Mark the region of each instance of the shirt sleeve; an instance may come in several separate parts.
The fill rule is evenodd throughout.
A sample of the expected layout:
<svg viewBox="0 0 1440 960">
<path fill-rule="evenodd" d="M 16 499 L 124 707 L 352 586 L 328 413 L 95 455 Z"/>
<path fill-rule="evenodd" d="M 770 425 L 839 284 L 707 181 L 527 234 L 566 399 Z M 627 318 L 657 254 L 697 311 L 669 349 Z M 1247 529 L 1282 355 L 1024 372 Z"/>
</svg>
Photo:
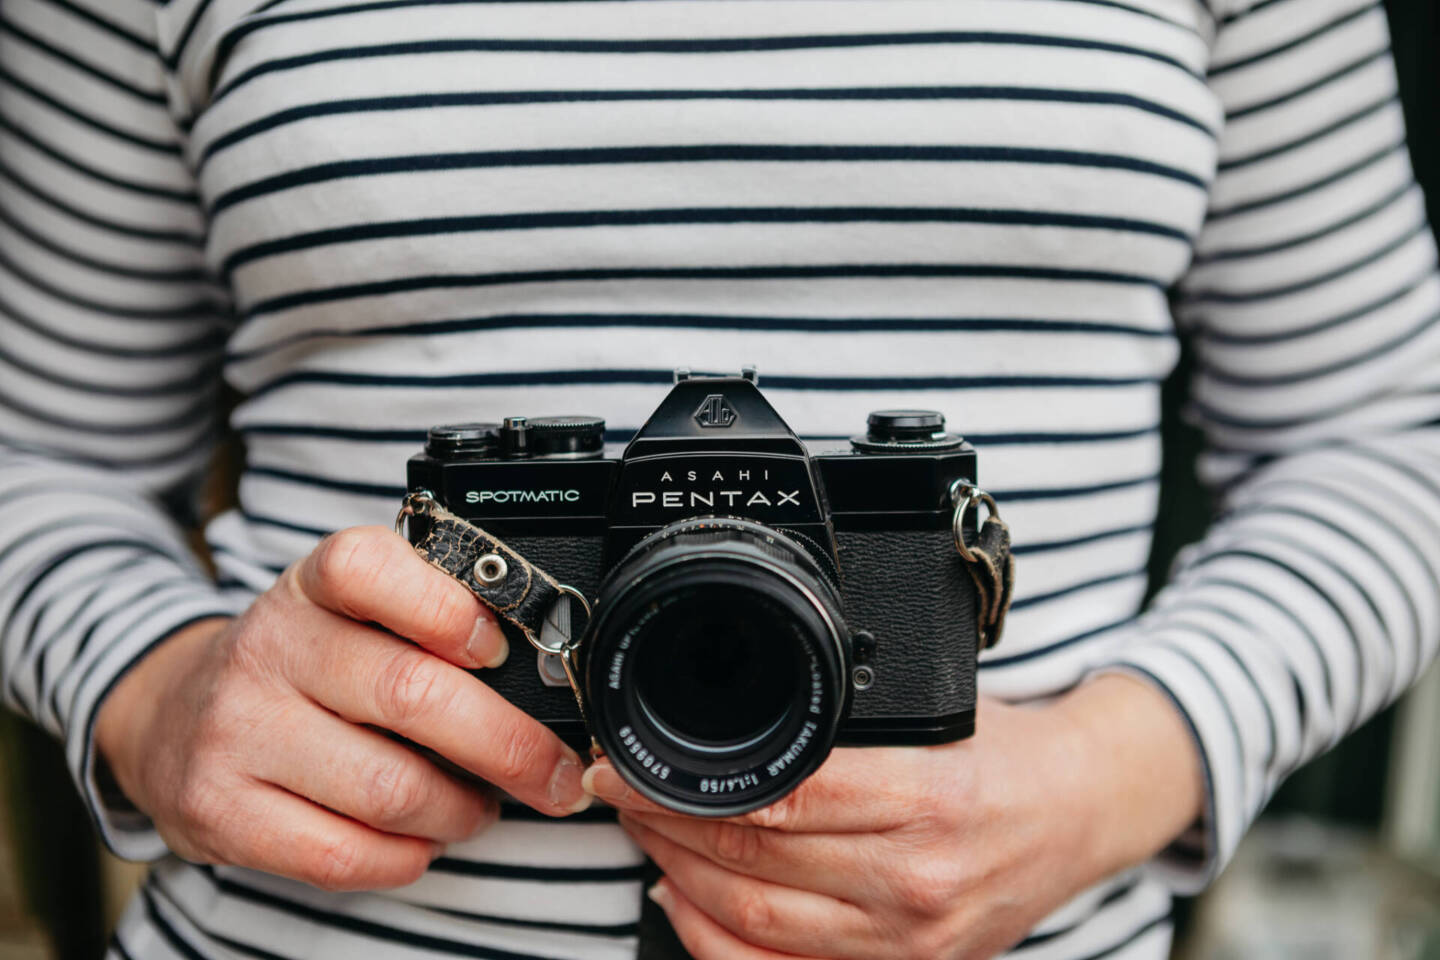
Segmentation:
<svg viewBox="0 0 1440 960">
<path fill-rule="evenodd" d="M 1280 781 L 1400 695 L 1435 656 L 1440 631 L 1440 298 L 1433 238 L 1409 162 L 1385 16 L 1379 4 L 1354 0 L 1264 0 L 1220 19 L 1208 81 L 1226 111 L 1211 205 L 1191 268 L 1177 291 L 1176 315 L 1197 356 L 1189 413 L 1207 438 L 1200 476 L 1218 494 L 1220 514 L 1204 539 L 1181 552 L 1165 590 L 1109 650 L 1101 669 L 1130 671 L 1166 690 L 1190 724 L 1203 760 L 1208 801 L 1203 819 L 1154 865 L 1181 892 L 1195 892 L 1218 873 Z"/>
<path fill-rule="evenodd" d="M 91 730 L 97 707 L 119 677 L 154 645 L 189 622 L 236 612 L 199 567 L 175 518 L 206 462 L 217 422 L 218 365 L 228 311 L 221 289 L 208 279 L 203 260 L 203 218 L 167 104 L 165 73 L 154 46 L 154 5 L 146 0 L 6 0 L 0 7 L 0 678 L 6 703 L 64 740 L 68 763 L 109 846 L 124 858 L 150 859 L 166 851 L 149 821 L 98 784 Z"/>
</svg>

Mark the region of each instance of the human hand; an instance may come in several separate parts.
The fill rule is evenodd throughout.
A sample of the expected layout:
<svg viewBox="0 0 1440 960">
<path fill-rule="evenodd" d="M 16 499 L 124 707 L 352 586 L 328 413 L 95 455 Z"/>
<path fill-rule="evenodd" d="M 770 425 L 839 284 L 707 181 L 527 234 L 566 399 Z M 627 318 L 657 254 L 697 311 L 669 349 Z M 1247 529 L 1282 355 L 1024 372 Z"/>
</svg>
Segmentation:
<svg viewBox="0 0 1440 960">
<path fill-rule="evenodd" d="M 1202 804 L 1199 761 L 1182 719 L 1160 692 L 1124 675 L 1103 676 L 1045 707 L 1016 707 L 985 700 L 975 738 L 938 747 L 836 749 L 817 773 L 778 803 L 743 816 L 721 820 L 690 818 L 660 808 L 631 791 L 606 761 L 586 772 L 586 788 L 621 809 L 623 826 L 665 873 L 651 894 L 665 910 L 680 939 L 697 960 L 778 960 L 782 957 L 972 960 L 994 956 L 1017 942 L 1054 909 L 1105 877 L 1151 856 L 1193 821 Z"/>
<path fill-rule="evenodd" d="M 373 889 L 407 884 L 417 879 L 447 842 L 469 837 L 496 819 L 496 799 L 481 787 L 455 779 L 415 751 L 364 725 L 382 728 L 424 745 L 543 813 L 559 816 L 585 808 L 591 798 L 581 788 L 582 761 L 551 732 L 461 668 L 497 667 L 507 657 L 506 641 L 494 617 L 468 590 L 422 560 L 402 538 L 382 527 L 363 527 L 334 533 L 289 569 L 236 620 L 208 620 L 179 631 L 142 659 L 110 692 L 95 721 L 96 746 L 128 798 L 150 817 L 172 851 L 189 860 L 252 867 L 330 889 Z"/>
</svg>

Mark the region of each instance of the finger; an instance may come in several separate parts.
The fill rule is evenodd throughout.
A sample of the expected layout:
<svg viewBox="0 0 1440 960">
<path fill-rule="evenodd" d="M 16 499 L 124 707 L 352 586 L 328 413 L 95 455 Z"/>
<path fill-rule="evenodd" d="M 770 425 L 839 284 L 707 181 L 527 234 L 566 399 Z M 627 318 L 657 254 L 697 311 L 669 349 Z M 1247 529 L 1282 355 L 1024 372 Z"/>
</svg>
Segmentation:
<svg viewBox="0 0 1440 960">
<path fill-rule="evenodd" d="M 242 792 L 243 799 L 236 805 L 232 823 L 244 825 L 216 845 L 216 851 L 223 862 L 285 876 L 328 890 L 341 891 L 375 890 L 409 885 L 420 878 L 442 847 L 433 841 L 384 833 L 319 807 L 309 801 L 270 785 Z"/>
<path fill-rule="evenodd" d="M 655 862 L 672 885 L 706 915 L 743 942 L 783 952 L 813 953 L 836 960 L 859 955 L 874 940 L 874 928 L 866 914 L 855 905 L 822 895 L 748 877 L 724 869 L 632 821 L 626 830 Z"/>
<path fill-rule="evenodd" d="M 559 816 L 583 810 L 592 801 L 581 785 L 583 766 L 578 755 L 549 729 L 465 671 L 403 641 L 370 628 L 335 618 L 326 630 L 321 626 L 310 639 L 311 652 L 290 668 L 292 681 L 300 691 L 347 720 L 381 727 L 431 749 L 544 814 Z"/>
<path fill-rule="evenodd" d="M 682 893 L 663 878 L 650 891 L 649 896 L 661 906 L 685 949 L 696 960 L 795 960 L 796 955 L 784 954 L 745 943 L 706 915 Z"/>
<path fill-rule="evenodd" d="M 498 816 L 498 802 L 478 787 L 459 783 L 412 750 L 376 732 L 352 724 L 307 701 L 283 718 L 285 732 L 264 753 L 252 775 L 385 832 L 449 842 L 467 839 L 494 822 Z"/>
<path fill-rule="evenodd" d="M 497 667 L 508 657 L 508 644 L 494 614 L 459 583 L 421 558 L 402 537 L 383 527 L 353 527 L 328 535 L 294 570 L 295 581 L 303 595 L 332 612 L 360 622 L 374 622 L 452 662 L 468 668 Z"/>
<path fill-rule="evenodd" d="M 890 852 L 883 839 L 874 835 L 789 833 L 741 824 L 670 815 L 643 814 L 626 811 L 620 814 L 620 822 L 628 831 L 632 822 L 726 870 L 742 875 L 853 902 L 870 900 L 870 895 L 880 892 L 871 884 Z"/>
<path fill-rule="evenodd" d="M 792 832 L 837 833 L 878 833 L 904 826 L 913 819 L 917 784 L 925 782 L 929 752 L 926 747 L 834 749 L 820 769 L 787 795 L 767 807 L 735 817 L 719 818 L 729 822 Z M 593 795 L 615 807 L 636 812 L 670 814 L 674 813 L 644 798 L 626 783 L 607 760 L 601 759 L 586 772 L 585 786 Z"/>
</svg>

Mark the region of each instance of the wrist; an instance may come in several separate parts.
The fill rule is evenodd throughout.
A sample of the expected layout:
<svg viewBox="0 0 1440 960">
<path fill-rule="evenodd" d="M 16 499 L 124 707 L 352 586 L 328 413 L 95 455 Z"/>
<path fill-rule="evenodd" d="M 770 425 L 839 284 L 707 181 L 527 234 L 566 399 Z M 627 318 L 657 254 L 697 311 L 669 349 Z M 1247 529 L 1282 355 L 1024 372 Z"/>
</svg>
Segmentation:
<svg viewBox="0 0 1440 960">
<path fill-rule="evenodd" d="M 1149 860 L 1185 830 L 1204 811 L 1203 769 L 1198 749 L 1179 710 L 1163 692 L 1139 678 L 1118 672 L 1098 675 L 1061 697 L 1048 707 L 1073 735 L 1077 772 L 1085 786 L 1089 861 L 1098 879 Z"/>
<path fill-rule="evenodd" d="M 94 719 L 93 734 L 97 758 L 106 765 L 119 786 L 133 800 L 129 779 L 130 759 L 144 750 L 147 730 L 153 722 L 173 679 L 191 672 L 195 660 L 215 636 L 229 625 L 231 618 L 218 617 L 190 623 L 161 640 L 116 681 L 99 705 Z"/>
</svg>

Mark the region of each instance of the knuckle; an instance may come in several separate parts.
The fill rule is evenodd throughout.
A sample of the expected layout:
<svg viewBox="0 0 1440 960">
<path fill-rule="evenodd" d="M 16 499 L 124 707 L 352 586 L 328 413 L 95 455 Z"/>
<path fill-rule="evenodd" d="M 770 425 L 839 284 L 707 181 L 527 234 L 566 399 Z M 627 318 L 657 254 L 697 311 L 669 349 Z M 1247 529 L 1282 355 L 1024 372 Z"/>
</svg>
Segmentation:
<svg viewBox="0 0 1440 960">
<path fill-rule="evenodd" d="M 315 549 L 313 556 L 313 570 L 317 580 L 327 586 L 352 585 L 359 590 L 382 576 L 389 552 L 387 545 L 372 528 L 352 527 L 337 531 L 325 537 Z"/>
<path fill-rule="evenodd" d="M 414 609 L 424 612 L 426 620 L 437 633 L 445 637 L 466 638 L 480 613 L 478 603 L 457 584 L 437 572 L 435 576 L 426 576 L 424 584 L 415 595 Z"/>
<path fill-rule="evenodd" d="M 763 936 L 773 928 L 775 920 L 775 911 L 759 888 L 749 884 L 741 885 L 730 897 L 729 911 L 738 932 L 745 936 Z"/>
<path fill-rule="evenodd" d="M 393 729 L 411 725 L 428 711 L 437 707 L 435 700 L 440 681 L 439 663 L 428 655 L 414 649 L 404 649 L 392 655 L 379 673 L 374 694 L 376 707 L 385 724 Z"/>
<path fill-rule="evenodd" d="M 175 810 L 180 823 L 191 831 L 205 832 L 223 823 L 228 803 L 225 792 L 205 773 L 193 772 L 186 776 L 175 796 Z"/>
<path fill-rule="evenodd" d="M 422 776 L 418 775 L 412 763 L 394 758 L 386 758 L 375 763 L 363 776 L 365 802 L 369 811 L 382 824 L 399 824 L 412 819 L 424 809 L 428 798 L 428 791 Z"/>
<path fill-rule="evenodd" d="M 916 858 L 903 869 L 895 882 L 895 888 L 899 901 L 912 913 L 929 917 L 942 915 L 955 904 L 956 885 L 953 881 L 952 871 L 928 858 Z"/>
<path fill-rule="evenodd" d="M 529 723 L 508 723 L 498 731 L 491 743 L 491 762 L 496 775 L 502 785 L 524 782 L 538 769 L 544 766 L 537 760 L 546 753 L 540 737 Z"/>
<path fill-rule="evenodd" d="M 743 867 L 753 863 L 759 853 L 760 837 L 758 830 L 738 824 L 721 822 L 716 824 L 713 839 L 713 851 L 715 856 L 721 863 L 734 867 Z"/>
<path fill-rule="evenodd" d="M 361 858 L 361 852 L 356 841 L 348 837 L 323 841 L 316 849 L 313 856 L 302 870 L 301 880 L 326 891 L 337 891 L 354 888 L 358 877 L 358 868 Z"/>
</svg>

